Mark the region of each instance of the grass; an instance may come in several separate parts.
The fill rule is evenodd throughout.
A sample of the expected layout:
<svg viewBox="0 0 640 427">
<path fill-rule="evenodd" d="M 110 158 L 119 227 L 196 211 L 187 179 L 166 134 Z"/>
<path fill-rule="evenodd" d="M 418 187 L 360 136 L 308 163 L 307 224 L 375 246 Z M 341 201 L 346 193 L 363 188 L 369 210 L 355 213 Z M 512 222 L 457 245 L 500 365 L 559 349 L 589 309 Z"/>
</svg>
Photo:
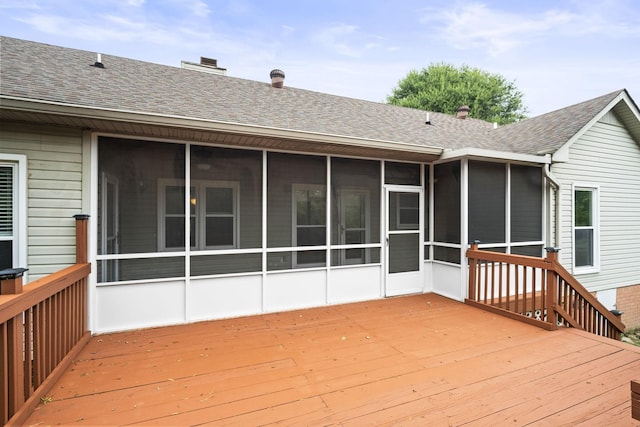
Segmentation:
<svg viewBox="0 0 640 427">
<path fill-rule="evenodd" d="M 640 328 L 637 328 L 623 333 L 622 340 L 624 342 L 626 342 L 636 346 L 640 346 Z"/>
</svg>

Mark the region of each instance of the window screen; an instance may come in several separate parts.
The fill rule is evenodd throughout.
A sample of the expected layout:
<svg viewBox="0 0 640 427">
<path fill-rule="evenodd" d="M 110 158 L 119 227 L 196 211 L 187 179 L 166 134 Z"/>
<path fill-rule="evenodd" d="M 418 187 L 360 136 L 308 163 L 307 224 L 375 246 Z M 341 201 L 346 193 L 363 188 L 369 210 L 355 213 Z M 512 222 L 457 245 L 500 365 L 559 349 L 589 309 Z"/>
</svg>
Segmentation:
<svg viewBox="0 0 640 427">
<path fill-rule="evenodd" d="M 454 243 L 460 243 L 460 164 L 459 161 L 434 165 L 434 240 L 439 242 Z"/>
<path fill-rule="evenodd" d="M 542 169 L 538 167 L 534 167 L 515 165 L 511 165 L 511 242 L 521 242 L 538 241 L 542 240 L 542 205 L 543 201 L 542 188 Z"/>
<path fill-rule="evenodd" d="M 505 164 L 473 161 L 469 161 L 469 237 L 470 241 L 478 240 L 483 243 L 501 243 L 505 241 L 505 231 L 506 215 L 505 208 L 506 168 Z"/>
</svg>

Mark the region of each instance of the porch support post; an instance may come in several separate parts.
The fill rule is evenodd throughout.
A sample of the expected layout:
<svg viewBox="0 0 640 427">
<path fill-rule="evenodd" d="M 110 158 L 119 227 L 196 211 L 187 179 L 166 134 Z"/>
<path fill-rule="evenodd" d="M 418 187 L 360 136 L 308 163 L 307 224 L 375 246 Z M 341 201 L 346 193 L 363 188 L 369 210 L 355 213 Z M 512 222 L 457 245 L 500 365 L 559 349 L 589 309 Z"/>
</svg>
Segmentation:
<svg viewBox="0 0 640 427">
<path fill-rule="evenodd" d="M 88 259 L 88 224 L 89 214 L 79 214 L 74 216 L 76 223 L 76 264 L 83 264 L 87 263 Z"/>
<path fill-rule="evenodd" d="M 557 319 L 556 306 L 558 298 L 558 287 L 557 289 L 558 276 L 555 270 L 555 265 L 558 260 L 558 256 L 559 248 L 547 247 L 545 249 L 547 253 L 545 260 L 548 265 L 546 272 L 546 299 L 545 303 L 546 311 L 546 317 L 547 321 L 554 330 L 558 328 L 557 323 Z"/>
</svg>

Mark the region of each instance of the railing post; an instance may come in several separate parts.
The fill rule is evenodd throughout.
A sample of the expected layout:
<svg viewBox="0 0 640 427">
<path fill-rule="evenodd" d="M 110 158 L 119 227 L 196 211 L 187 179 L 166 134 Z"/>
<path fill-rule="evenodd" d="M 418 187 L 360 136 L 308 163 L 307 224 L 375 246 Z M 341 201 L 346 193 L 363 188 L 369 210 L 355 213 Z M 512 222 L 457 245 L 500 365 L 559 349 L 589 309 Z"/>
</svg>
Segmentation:
<svg viewBox="0 0 640 427">
<path fill-rule="evenodd" d="M 28 270 L 25 268 L 9 268 L 11 269 L 0 270 L 0 295 L 18 294 L 23 292 L 23 273 Z"/>
<path fill-rule="evenodd" d="M 558 253 L 561 248 L 547 247 L 545 249 L 547 253 L 545 261 L 548 265 L 546 272 L 546 302 L 545 300 L 547 322 L 551 325 L 553 329 L 557 329 L 557 318 L 556 307 L 558 295 L 558 291 L 557 287 L 558 277 L 555 266 L 558 260 Z"/>
<path fill-rule="evenodd" d="M 25 343 L 24 341 L 23 312 L 6 321 L 5 328 L 5 342 L 2 346 L 7 352 L 3 355 L 6 371 L 6 379 L 8 387 L 5 389 L 8 393 L 4 402 L 7 406 L 8 414 L 13 414 L 24 404 L 26 396 L 25 393 L 25 369 L 23 353 Z M 0 294 L 5 295 L 22 293 L 23 289 L 23 275 L 27 268 L 13 268 L 0 271 Z M 0 418 L 5 418 L 4 414 L 0 414 Z"/>
<path fill-rule="evenodd" d="M 78 214 L 74 216 L 76 223 L 76 264 L 83 264 L 87 263 L 88 259 L 88 224 L 89 214 Z"/>
<path fill-rule="evenodd" d="M 469 258 L 469 272 L 468 295 L 468 299 L 475 301 L 477 301 L 476 295 L 477 269 L 477 258 L 473 257 L 474 258 Z M 470 250 L 476 251 L 480 242 L 479 240 L 475 240 L 470 243 Z"/>
</svg>

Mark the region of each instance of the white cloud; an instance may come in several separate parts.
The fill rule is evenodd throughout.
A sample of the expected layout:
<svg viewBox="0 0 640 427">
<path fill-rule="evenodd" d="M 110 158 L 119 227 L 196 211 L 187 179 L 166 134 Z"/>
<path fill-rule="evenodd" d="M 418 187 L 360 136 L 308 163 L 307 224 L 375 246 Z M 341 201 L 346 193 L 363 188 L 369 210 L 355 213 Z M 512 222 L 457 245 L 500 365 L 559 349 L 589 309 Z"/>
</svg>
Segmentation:
<svg viewBox="0 0 640 427">
<path fill-rule="evenodd" d="M 18 0 L 3 0 L 0 4 L 0 9 L 14 9 L 18 10 L 23 9 L 39 9 L 40 7 L 38 6 L 36 1 Z"/>
<path fill-rule="evenodd" d="M 529 17 L 513 13 L 490 9 L 486 5 L 479 3 L 470 3 L 463 5 L 457 4 L 451 9 L 437 15 L 431 13 L 422 21 L 426 23 L 435 21 L 441 25 L 440 34 L 449 44 L 458 49 L 482 49 L 495 56 L 514 49 L 527 43 L 531 38 L 544 34 L 550 30 L 569 23 L 576 17 L 564 12 L 552 11 L 536 16 Z"/>
<path fill-rule="evenodd" d="M 206 17 L 210 14 L 210 10 L 208 5 L 206 2 L 198 0 L 193 0 L 186 2 L 183 0 L 180 2 L 185 5 L 187 9 L 191 11 L 192 14 L 198 17 Z"/>
<path fill-rule="evenodd" d="M 357 27 L 353 25 L 343 24 L 335 24 L 326 28 L 318 33 L 314 38 L 322 45 L 328 49 L 342 55 L 356 58 L 360 56 L 360 52 L 356 49 L 350 46 L 347 40 L 348 38 L 356 33 Z"/>
<path fill-rule="evenodd" d="M 586 35 L 599 34 L 606 36 L 627 36 L 631 34 L 640 35 L 640 27 L 621 23 L 612 16 L 608 16 L 599 8 L 584 8 L 579 10 L 551 9 L 534 14 L 517 13 L 490 7 L 483 3 L 457 3 L 447 10 L 425 9 L 421 22 L 426 25 L 435 27 L 438 31 L 439 37 L 455 48 L 460 50 L 479 49 L 495 57 L 536 41 L 542 38 L 553 37 L 578 38 Z"/>
<path fill-rule="evenodd" d="M 295 28 L 291 26 L 286 25 L 282 25 L 281 28 L 281 34 L 283 37 L 287 37 L 291 35 L 295 32 Z"/>
<path fill-rule="evenodd" d="M 352 58 L 362 58 L 368 51 L 383 48 L 383 44 L 384 38 L 361 32 L 359 26 L 341 23 L 333 24 L 320 31 L 313 36 L 313 39 L 329 51 L 344 56 Z"/>
</svg>

